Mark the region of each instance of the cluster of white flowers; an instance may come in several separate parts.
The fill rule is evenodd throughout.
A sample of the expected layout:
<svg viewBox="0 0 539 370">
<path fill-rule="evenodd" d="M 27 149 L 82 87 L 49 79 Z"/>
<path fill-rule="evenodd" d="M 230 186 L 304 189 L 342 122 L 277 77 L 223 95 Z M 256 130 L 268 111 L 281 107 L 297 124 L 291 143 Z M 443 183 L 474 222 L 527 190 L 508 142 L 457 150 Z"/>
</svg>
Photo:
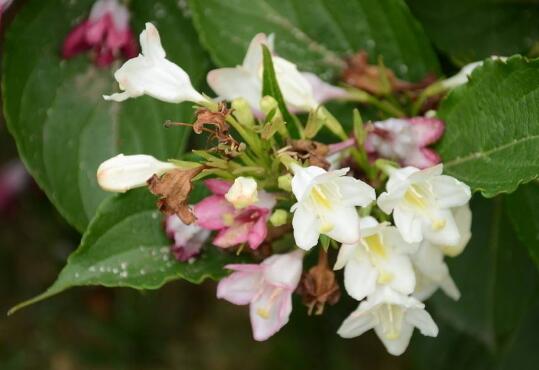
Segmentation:
<svg viewBox="0 0 539 370">
<path fill-rule="evenodd" d="M 378 222 L 373 216 L 359 217 L 354 206 L 367 206 L 376 199 L 374 189 L 361 181 L 344 175 L 348 169 L 327 172 L 319 167 L 295 168 L 295 175 L 292 181 L 292 188 L 298 202 L 293 208 L 295 212 L 293 222 L 295 241 L 300 248 L 308 250 L 317 244 L 319 235 L 324 234 L 341 243 L 335 269 L 344 269 L 344 281 L 346 290 L 351 297 L 361 302 L 357 310 L 344 321 L 338 332 L 343 338 L 355 337 L 373 328 L 391 354 L 397 355 L 402 354 L 408 345 L 414 325 L 425 335 L 437 336 L 438 328 L 420 301 L 428 298 L 439 286 L 453 299 L 458 299 L 459 291 L 450 276 L 448 268 L 444 261 L 444 255 L 454 256 L 460 253 L 470 238 L 471 214 L 468 205 L 471 195 L 469 187 L 456 179 L 442 174 L 442 164 L 423 170 L 412 167 L 391 169 L 386 191 L 377 198 L 377 205 L 382 211 L 393 216 L 395 227 L 388 222 Z"/>
<path fill-rule="evenodd" d="M 288 166 L 293 176 L 287 188 L 282 180 L 291 177 L 288 173 L 279 178 L 279 187 L 292 192 L 298 202 L 291 207 L 293 232 L 296 245 L 307 252 L 318 244 L 321 234 L 341 244 L 334 270 L 344 269 L 344 286 L 349 296 L 360 302 L 358 307 L 341 325 L 337 333 L 346 338 L 355 337 L 373 328 L 391 354 L 398 355 L 405 352 L 415 326 L 425 335 L 436 336 L 438 329 L 422 302 L 439 288 L 455 300 L 460 294 L 450 275 L 443 257 L 461 254 L 471 235 L 470 188 L 455 178 L 442 174 L 442 164 L 423 169 L 386 167 L 388 178 L 385 191 L 378 196 L 374 188 L 362 181 L 347 175 L 349 168 L 331 171 L 315 166 L 302 167 L 297 161 Z M 304 252 L 296 250 L 287 254 L 271 256 L 260 264 L 236 264 L 227 266 L 233 273 L 219 283 L 218 296 L 236 304 L 250 305 L 254 337 L 258 340 L 267 339 L 287 323 L 292 307 L 291 296 L 300 281 Z M 234 183 L 215 179 L 206 182 L 213 194 L 194 207 L 199 229 L 220 231 L 212 243 L 223 248 L 247 242 L 255 250 L 266 238 L 268 220 L 281 224 L 287 220 L 287 213 L 280 209 L 269 219 L 277 199 L 261 189 L 252 177 L 236 177 Z M 140 37 L 142 54 L 126 62 L 114 75 L 123 91 L 104 98 L 119 101 L 145 94 L 169 102 L 191 101 L 206 107 L 215 102 L 194 89 L 185 71 L 166 59 L 157 30 L 148 22 Z M 262 95 L 262 44 L 272 49 L 272 39 L 260 34 L 253 38 L 241 67 L 216 69 L 208 74 L 208 83 L 221 98 L 227 100 L 243 98 L 256 114 Z M 286 103 L 295 110 L 315 110 L 324 99 L 346 95 L 344 90 L 328 85 L 315 76 L 300 72 L 294 64 L 280 57 L 272 56 L 277 76 Z M 175 164 L 160 161 L 145 155 L 127 156 L 120 155 L 103 163 L 98 170 L 98 181 L 105 190 L 122 192 L 143 185 L 153 174 L 159 175 L 176 168 Z M 422 151 L 432 140 L 412 137 L 414 146 L 408 142 L 405 153 Z M 425 126 L 420 123 L 406 123 L 411 128 L 407 132 L 409 136 Z M 368 214 L 375 206 L 384 214 L 379 220 Z M 198 239 L 188 256 L 193 255 L 199 250 L 202 242 Z M 171 223 L 169 232 L 177 239 L 183 239 L 173 231 L 179 228 Z M 434 131 L 437 140 L 443 130 L 443 122 Z M 180 240 L 179 244 L 186 244 L 189 240 Z M 190 235 L 200 230 L 192 228 Z M 186 226 L 175 220 L 180 228 Z"/>
</svg>

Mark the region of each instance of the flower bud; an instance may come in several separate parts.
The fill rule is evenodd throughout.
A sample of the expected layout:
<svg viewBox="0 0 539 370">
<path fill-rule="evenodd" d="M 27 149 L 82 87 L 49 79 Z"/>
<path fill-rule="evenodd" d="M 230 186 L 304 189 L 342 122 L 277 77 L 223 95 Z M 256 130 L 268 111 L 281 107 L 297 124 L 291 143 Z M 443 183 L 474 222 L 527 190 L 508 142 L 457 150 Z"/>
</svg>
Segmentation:
<svg viewBox="0 0 539 370">
<path fill-rule="evenodd" d="M 292 177 L 290 174 L 286 174 L 278 177 L 278 187 L 283 190 L 291 192 L 292 191 L 291 182 L 292 181 Z"/>
<path fill-rule="evenodd" d="M 254 117 L 251 109 L 248 102 L 243 98 L 237 98 L 232 101 L 232 107 L 234 115 L 241 124 L 247 126 L 254 126 Z"/>
<path fill-rule="evenodd" d="M 282 209 L 278 209 L 274 211 L 269 220 L 272 225 L 276 227 L 286 224 L 288 217 L 288 212 Z"/>
<path fill-rule="evenodd" d="M 253 178 L 249 177 L 238 177 L 225 195 L 226 200 L 234 205 L 235 208 L 239 209 L 244 208 L 257 202 L 258 201 L 257 182 Z"/>
<path fill-rule="evenodd" d="M 280 112 L 278 109 L 278 104 L 276 100 L 273 97 L 269 96 L 264 96 L 260 101 L 260 108 L 262 112 L 264 115 L 268 115 L 272 110 L 277 109 L 278 114 L 280 114 Z"/>
<path fill-rule="evenodd" d="M 124 192 L 130 189 L 138 187 L 145 186 L 147 181 L 155 174 L 160 175 L 172 169 L 176 168 L 175 164 L 160 161 L 153 157 L 148 155 L 126 155 L 120 154 L 107 160 L 100 165 L 97 171 L 97 180 L 100 187 L 104 190 L 114 192 Z"/>
</svg>

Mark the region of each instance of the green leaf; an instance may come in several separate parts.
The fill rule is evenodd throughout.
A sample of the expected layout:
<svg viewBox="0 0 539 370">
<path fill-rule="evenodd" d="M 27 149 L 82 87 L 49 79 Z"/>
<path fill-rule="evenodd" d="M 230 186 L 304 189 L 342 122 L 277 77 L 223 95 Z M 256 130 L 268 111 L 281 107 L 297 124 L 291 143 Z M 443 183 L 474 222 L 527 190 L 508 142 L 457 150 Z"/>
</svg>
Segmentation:
<svg viewBox="0 0 539 370">
<path fill-rule="evenodd" d="M 113 92 L 118 88 L 112 76 L 119 63 L 109 69 L 99 69 L 93 66 L 87 53 L 67 62 L 60 59 L 61 44 L 71 28 L 87 16 L 93 1 L 72 1 L 62 0 L 44 1 L 34 0 L 28 2 L 7 31 L 3 62 L 4 111 L 9 130 L 15 138 L 20 155 L 33 176 L 65 218 L 80 231 L 84 230 L 101 202 L 111 195 L 98 189 L 95 177 L 97 166 L 104 160 L 120 152 L 127 154 L 144 153 L 153 155 L 163 160 L 181 153 L 185 145 L 188 131 L 181 128 L 165 130 L 162 125 L 165 120 L 190 120 L 192 109 L 187 105 L 166 104 L 146 97 L 119 103 L 105 102 L 101 95 Z M 155 22 L 163 35 L 163 42 L 171 59 L 184 67 L 199 81 L 207 65 L 204 53 L 196 41 L 191 23 L 182 14 L 174 0 L 161 0 L 150 3 L 140 0 L 132 2 L 134 31 L 137 35 L 146 19 Z"/>
<path fill-rule="evenodd" d="M 483 59 L 493 55 L 507 56 L 528 51 L 539 38 L 539 28 L 537 22 L 539 15 L 539 3 L 531 1 L 511 0 L 460 0 L 442 1 L 420 0 L 406 0 L 412 11 L 424 27 L 426 32 L 438 48 L 449 55 L 458 62 L 463 64 Z"/>
<path fill-rule="evenodd" d="M 506 198 L 506 205 L 516 233 L 520 240 L 527 248 L 537 267 L 539 268 L 539 184 L 534 182 L 521 187 L 515 192 Z"/>
<path fill-rule="evenodd" d="M 448 260 L 450 272 L 461 292 L 461 299 L 456 302 L 442 294 L 435 295 L 431 301 L 438 315 L 450 323 L 458 330 L 474 337 L 494 354 L 509 342 L 516 328 L 529 308 L 537 292 L 538 274 L 523 246 L 519 244 L 504 208 L 503 199 L 497 198 L 488 201 L 476 196 L 472 203 L 473 220 L 471 241 L 462 255 Z"/>
<path fill-rule="evenodd" d="M 292 123 L 297 124 L 297 120 L 289 113 L 285 101 L 281 92 L 275 72 L 271 54 L 268 48 L 264 45 L 262 46 L 263 54 L 263 81 L 262 96 L 271 96 L 276 100 L 280 111 L 284 119 L 289 125 L 289 129 L 292 129 Z"/>
<path fill-rule="evenodd" d="M 436 57 L 422 29 L 412 16 L 403 0 L 314 0 L 307 2 L 296 0 L 190 0 L 191 10 L 201 38 L 216 63 L 223 66 L 231 66 L 241 63 L 248 44 L 255 34 L 262 32 L 269 34 L 275 33 L 276 50 L 278 54 L 298 64 L 300 69 L 312 71 L 328 78 L 335 74 L 344 67 L 343 57 L 364 49 L 370 54 L 372 62 L 376 62 L 378 55 L 383 56 L 386 65 L 394 70 L 400 77 L 410 80 L 419 80 L 430 72 L 438 73 L 439 67 Z"/>
<path fill-rule="evenodd" d="M 69 288 L 77 286 L 100 285 L 111 287 L 129 287 L 139 289 L 156 289 L 169 281 L 181 278 L 194 283 L 199 283 L 207 278 L 217 279 L 226 275 L 223 267 L 231 258 L 216 247 L 209 247 L 192 263 L 184 263 L 176 261 L 170 252 L 171 241 L 166 237 L 163 228 L 163 218 L 155 207 L 155 197 L 145 189 L 137 189 L 114 197 L 104 202 L 85 232 L 80 246 L 69 258 L 65 266 L 52 286 L 44 293 L 11 309 L 10 314 L 24 307 L 55 295 Z"/>
<path fill-rule="evenodd" d="M 514 191 L 520 183 L 525 183 L 537 178 L 539 171 L 539 60 L 528 61 L 518 56 L 511 58 L 506 62 L 486 60 L 484 66 L 475 70 L 467 84 L 452 91 L 439 107 L 438 116 L 446 122 L 446 131 L 438 147 L 438 151 L 443 160 L 445 172 L 470 185 L 473 190 L 480 191 L 489 198 L 497 194 Z"/>
</svg>

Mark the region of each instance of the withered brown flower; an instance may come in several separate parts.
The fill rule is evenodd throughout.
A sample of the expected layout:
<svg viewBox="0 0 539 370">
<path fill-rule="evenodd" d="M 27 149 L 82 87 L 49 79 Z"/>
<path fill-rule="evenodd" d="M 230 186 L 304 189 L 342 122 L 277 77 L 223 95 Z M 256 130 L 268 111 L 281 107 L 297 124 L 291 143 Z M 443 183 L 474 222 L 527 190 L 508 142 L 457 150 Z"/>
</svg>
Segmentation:
<svg viewBox="0 0 539 370">
<path fill-rule="evenodd" d="M 204 169 L 204 166 L 199 166 L 191 169 L 176 169 L 168 172 L 161 176 L 153 175 L 148 181 L 149 190 L 154 194 L 160 196 L 157 205 L 160 211 L 168 215 L 175 214 L 186 224 L 192 224 L 196 219 L 188 204 L 188 196 L 192 189 L 192 179 Z"/>
<path fill-rule="evenodd" d="M 308 270 L 310 271 L 303 274 L 299 285 L 296 291 L 303 297 L 303 303 L 307 306 L 309 316 L 314 312 L 316 316 L 322 314 L 326 303 L 332 305 L 336 304 L 340 298 L 340 288 L 336 280 L 334 272 L 329 268 L 327 258 L 327 253 L 322 248 L 320 252 L 318 264 Z"/>
</svg>

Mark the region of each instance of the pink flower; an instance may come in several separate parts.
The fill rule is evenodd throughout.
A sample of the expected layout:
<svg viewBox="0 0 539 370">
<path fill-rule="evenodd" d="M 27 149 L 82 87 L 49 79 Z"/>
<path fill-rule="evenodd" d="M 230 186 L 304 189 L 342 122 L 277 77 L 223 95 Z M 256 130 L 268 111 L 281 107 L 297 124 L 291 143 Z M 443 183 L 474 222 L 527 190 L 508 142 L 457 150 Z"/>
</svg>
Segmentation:
<svg viewBox="0 0 539 370">
<path fill-rule="evenodd" d="M 439 164 L 441 160 L 439 156 L 434 150 L 426 147 L 436 142 L 442 136 L 444 129 L 444 122 L 435 118 L 415 117 L 406 119 L 398 119 L 394 118 L 379 122 L 373 124 L 365 142 L 365 148 L 371 157 L 375 159 L 380 157 L 398 161 L 404 166 L 411 166 L 423 169 Z"/>
<path fill-rule="evenodd" d="M 165 221 L 165 228 L 168 237 L 175 241 L 171 247 L 171 251 L 178 261 L 184 262 L 199 254 L 202 247 L 205 242 L 209 237 L 210 231 L 202 228 L 195 224 L 186 225 L 175 215 L 169 215 Z"/>
<path fill-rule="evenodd" d="M 266 259 L 260 264 L 235 264 L 225 266 L 235 272 L 220 281 L 217 290 L 217 297 L 238 305 L 250 305 L 250 316 L 254 339 L 258 341 L 266 340 L 281 329 L 288 322 L 292 307 L 292 301 L 291 297 L 299 282 L 302 271 L 303 252 L 298 250 L 287 254 L 274 255 Z"/>
<path fill-rule="evenodd" d="M 135 57 L 138 53 L 138 47 L 133 34 L 129 26 L 129 13 L 126 7 L 115 0 L 98 0 L 93 5 L 88 19 L 79 24 L 69 33 L 64 42 L 62 49 L 62 54 L 63 58 L 68 59 L 73 57 L 82 52 L 92 49 L 94 53 L 94 63 L 100 67 L 105 67 L 109 65 L 117 58 L 121 56 L 126 59 Z"/>
<path fill-rule="evenodd" d="M 258 192 L 258 202 L 245 208 L 239 209 L 235 208 L 232 203 L 226 200 L 225 196 L 232 184 L 222 180 L 211 179 L 205 181 L 205 185 L 212 191 L 213 195 L 206 198 L 194 206 L 194 213 L 197 219 L 197 224 L 205 229 L 218 231 L 217 235 L 213 241 L 213 244 L 222 248 L 227 248 L 244 243 L 248 243 L 251 249 L 257 249 L 267 236 L 267 222 L 270 216 L 271 211 L 276 202 L 274 197 L 269 193 L 262 191 Z"/>
</svg>

